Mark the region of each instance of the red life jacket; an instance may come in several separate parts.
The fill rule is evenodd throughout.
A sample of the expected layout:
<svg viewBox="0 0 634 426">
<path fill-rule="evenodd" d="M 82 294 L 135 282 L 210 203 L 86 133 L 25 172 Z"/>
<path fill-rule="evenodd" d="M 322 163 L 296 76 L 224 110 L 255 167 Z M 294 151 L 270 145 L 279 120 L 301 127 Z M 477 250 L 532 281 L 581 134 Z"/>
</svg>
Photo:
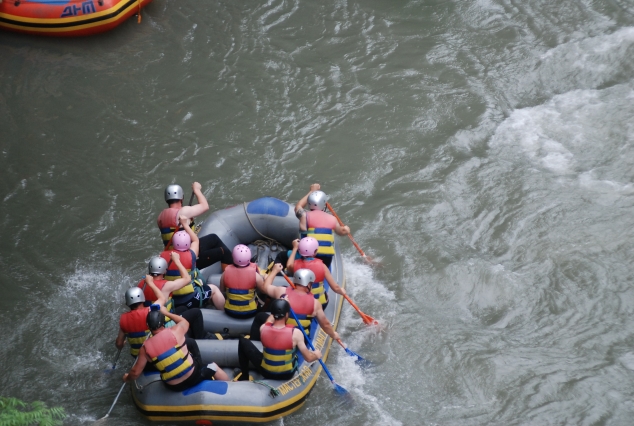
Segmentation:
<svg viewBox="0 0 634 426">
<path fill-rule="evenodd" d="M 257 265 L 251 262 L 250 265 L 240 268 L 233 265 L 228 265 L 223 274 L 223 281 L 226 291 L 225 312 L 229 312 L 230 315 L 235 315 L 245 317 L 253 316 L 257 310 L 257 304 L 255 300 L 256 278 Z"/>
<path fill-rule="evenodd" d="M 325 274 L 324 269 L 325 265 L 321 259 L 312 258 L 312 260 L 308 260 L 304 258 L 295 259 L 294 263 L 293 270 L 296 271 L 300 269 L 308 269 L 312 271 L 315 275 L 315 283 L 313 284 L 313 288 L 317 283 L 323 282 L 325 278 Z"/>
<path fill-rule="evenodd" d="M 194 293 L 195 290 L 194 285 L 201 287 L 203 286 L 203 282 L 199 272 L 196 266 L 196 255 L 194 251 L 190 249 L 189 252 L 185 251 L 182 252 L 178 251 L 181 262 L 190 275 L 191 282 L 180 289 L 174 291 L 173 296 L 182 296 Z M 169 282 L 181 278 L 179 270 L 175 263 L 171 261 L 170 255 L 173 250 L 165 250 L 160 255 L 168 264 L 168 268 L 165 277 Z"/>
<path fill-rule="evenodd" d="M 150 302 L 154 302 L 158 299 L 150 287 L 146 285 L 145 280 L 146 279 L 142 279 L 137 286 L 143 290 L 145 299 Z M 170 312 L 174 312 L 174 303 L 171 293 L 165 304 L 166 309 Z M 167 280 L 154 278 L 153 282 L 161 291 L 167 281 Z M 165 316 L 166 327 L 170 327 L 174 325 L 171 319 Z"/>
<path fill-rule="evenodd" d="M 306 211 L 306 216 L 307 228 L 324 228 L 328 229 L 333 230 L 337 227 L 338 223 L 335 217 L 323 211 L 318 210 Z"/>
<path fill-rule="evenodd" d="M 175 263 L 171 261 L 171 252 L 175 250 L 166 250 L 160 253 L 160 257 L 164 259 L 168 264 L 167 273 L 166 271 L 165 277 L 168 281 L 172 281 L 177 279 L 181 277 L 178 267 Z M 191 274 L 191 271 L 196 268 L 196 255 L 192 249 L 185 251 L 177 251 L 180 261 L 187 271 Z"/>
<path fill-rule="evenodd" d="M 294 327 L 287 325 L 283 328 L 274 328 L 271 323 L 266 323 L 261 330 L 261 340 L 263 347 L 263 356 L 261 366 L 272 377 L 291 374 L 297 369 L 297 352 L 293 345 L 292 336 Z"/>
<path fill-rule="evenodd" d="M 325 212 L 318 210 L 306 212 L 306 222 L 307 230 L 305 235 L 315 238 L 318 242 L 319 246 L 317 254 L 321 256 L 332 256 L 335 254 L 334 247 L 334 229 L 337 227 L 338 223 L 335 217 Z"/>
<path fill-rule="evenodd" d="M 137 286 L 143 290 L 145 299 L 147 301 L 153 302 L 157 300 L 156 296 L 150 287 L 145 284 L 145 279 L 141 279 Z M 162 279 L 154 278 L 153 282 L 159 290 L 163 290 L 162 289 L 167 281 L 168 280 Z"/>
<path fill-rule="evenodd" d="M 120 328 L 126 335 L 127 340 L 130 345 L 130 352 L 133 357 L 137 357 L 140 349 L 145 341 L 150 336 L 150 332 L 146 323 L 146 318 L 150 308 L 139 308 L 122 314 L 120 318 Z"/>
<path fill-rule="evenodd" d="M 144 344 L 147 356 L 151 359 L 152 364 L 160 371 L 162 380 L 168 382 L 175 380 L 182 377 L 188 377 L 191 373 L 194 367 L 193 362 L 185 343 L 179 346 L 175 334 L 169 329 L 164 329 L 147 340 Z"/>
<path fill-rule="evenodd" d="M 300 322 L 300 324 L 308 336 L 310 333 L 310 328 L 313 316 L 315 304 L 315 299 L 312 293 L 305 293 L 302 291 L 297 291 L 291 288 L 286 288 L 286 297 L 293 311 L 296 315 Z M 298 326 L 294 319 L 293 319 L 291 315 L 287 321 L 287 325 Z"/>
<path fill-rule="evenodd" d="M 324 269 L 325 265 L 321 259 L 313 258 L 309 260 L 302 258 L 294 261 L 294 265 L 293 270 L 296 271 L 303 268 L 311 270 L 315 275 L 316 279 L 311 288 L 311 292 L 323 307 L 327 302 L 326 294 L 324 285 L 325 275 Z"/>
<path fill-rule="evenodd" d="M 160 230 L 165 250 L 173 249 L 171 242 L 173 234 L 178 230 L 180 225 L 178 221 L 178 213 L 180 210 L 180 208 L 171 207 L 163 210 L 159 215 L 157 221 L 157 225 Z"/>
</svg>

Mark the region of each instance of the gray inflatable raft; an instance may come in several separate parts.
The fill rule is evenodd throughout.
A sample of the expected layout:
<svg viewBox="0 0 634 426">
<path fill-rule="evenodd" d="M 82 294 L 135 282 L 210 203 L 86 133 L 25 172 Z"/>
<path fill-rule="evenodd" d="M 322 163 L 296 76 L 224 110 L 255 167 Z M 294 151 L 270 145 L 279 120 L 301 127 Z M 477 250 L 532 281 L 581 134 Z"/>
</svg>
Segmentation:
<svg viewBox="0 0 634 426">
<path fill-rule="evenodd" d="M 131 386 L 135 405 L 149 420 L 164 421 L 186 421 L 267 422 L 287 415 L 299 409 L 304 403 L 321 372 L 322 368 L 319 362 L 307 363 L 300 354 L 298 372 L 292 380 L 282 381 L 264 379 L 254 370 L 249 371 L 253 381 L 241 382 L 204 381 L 198 385 L 183 392 L 172 392 L 162 384 L 158 373 L 145 373 Z M 213 213 L 203 223 L 198 236 L 214 233 L 231 249 L 238 244 L 249 245 L 261 269 L 266 269 L 279 252 L 287 250 L 293 240 L 298 238 L 298 220 L 294 215 L 293 205 L 274 198 L 266 197 Z M 216 362 L 233 378 L 233 368 L 238 367 L 237 340 L 229 337 L 224 340 L 197 340 L 204 363 Z M 249 333 L 252 319 L 244 320 L 230 318 L 222 312 L 210 309 L 202 309 L 206 331 L 232 336 Z M 338 324 L 343 299 L 326 285 L 330 302 L 324 312 L 336 330 Z M 331 338 L 313 321 L 310 335 L 314 346 L 322 351 L 325 362 L 332 343 Z M 333 276 L 341 286 L 345 287 L 345 278 L 337 241 L 335 241 L 336 254 L 330 267 Z M 201 271 L 207 282 L 218 284 L 221 271 L 220 263 L 216 263 Z M 287 286 L 283 277 L 276 277 L 274 285 Z"/>
</svg>

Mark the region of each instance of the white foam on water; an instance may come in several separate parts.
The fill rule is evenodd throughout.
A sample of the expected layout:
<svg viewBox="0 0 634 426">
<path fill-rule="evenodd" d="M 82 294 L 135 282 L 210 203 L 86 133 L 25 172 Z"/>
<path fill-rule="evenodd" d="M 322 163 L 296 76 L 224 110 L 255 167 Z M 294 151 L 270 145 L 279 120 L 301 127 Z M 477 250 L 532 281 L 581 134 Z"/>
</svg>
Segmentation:
<svg viewBox="0 0 634 426">
<path fill-rule="evenodd" d="M 367 264 L 358 262 L 358 258 L 345 255 L 344 259 L 346 278 L 346 290 L 348 295 L 359 307 L 365 313 L 372 316 L 380 322 L 385 323 L 385 317 L 395 315 L 396 309 L 392 310 L 390 302 L 395 301 L 395 296 L 391 291 L 387 290 L 384 284 L 374 278 L 373 269 Z M 401 425 L 401 423 L 392 417 L 383 405 L 384 397 L 373 395 L 370 390 L 374 388 L 373 383 L 368 383 L 367 374 L 356 362 L 356 358 L 346 354 L 338 344 L 334 343 L 331 349 L 331 358 L 335 352 L 337 356 L 329 359 L 332 364 L 332 373 L 336 381 L 352 394 L 356 403 L 364 404 L 367 410 L 371 412 L 370 416 L 379 424 Z M 381 327 L 362 324 L 359 315 L 348 303 L 344 301 L 338 332 L 344 341 L 352 351 L 367 359 L 371 357 L 361 351 L 360 347 L 365 343 L 373 341 L 381 331 Z M 376 303 L 371 313 L 368 307 L 370 299 L 382 301 L 379 306 L 383 307 L 390 307 L 390 311 L 384 312 L 375 311 Z"/>
<path fill-rule="evenodd" d="M 620 173 L 625 178 L 630 176 L 624 171 L 631 168 L 632 162 L 628 153 L 634 141 L 634 133 L 627 123 L 634 112 L 631 99 L 634 89 L 631 83 L 600 90 L 577 90 L 556 96 L 542 105 L 516 110 L 497 128 L 489 143 L 493 155 L 515 162 L 518 158 L 516 154 L 520 153 L 536 167 L 556 175 L 578 176 L 580 186 L 598 192 L 607 190 L 629 195 L 631 188 L 630 183 L 620 183 L 614 179 L 596 178 L 594 169 L 599 169 L 609 162 L 610 166 L 605 168 L 609 174 Z"/>
<path fill-rule="evenodd" d="M 583 189 L 596 195 L 597 196 L 593 199 L 598 203 L 605 206 L 611 206 L 623 199 L 634 194 L 634 184 L 618 182 L 597 177 L 595 171 L 591 169 L 591 171 L 580 174 L 578 178 L 579 186 Z"/>
<path fill-rule="evenodd" d="M 625 367 L 631 370 L 634 370 L 634 353 L 630 352 L 628 352 L 619 358 L 620 363 Z"/>
<path fill-rule="evenodd" d="M 624 75 L 628 75 L 631 68 L 631 52 L 634 45 L 634 27 L 625 27 L 611 33 L 563 43 L 547 51 L 539 57 L 540 62 L 533 73 L 529 74 L 520 81 L 520 91 L 525 91 L 531 93 L 538 91 L 543 96 L 548 96 L 559 93 L 563 93 L 576 89 L 593 89 L 614 81 L 622 79 Z"/>
</svg>

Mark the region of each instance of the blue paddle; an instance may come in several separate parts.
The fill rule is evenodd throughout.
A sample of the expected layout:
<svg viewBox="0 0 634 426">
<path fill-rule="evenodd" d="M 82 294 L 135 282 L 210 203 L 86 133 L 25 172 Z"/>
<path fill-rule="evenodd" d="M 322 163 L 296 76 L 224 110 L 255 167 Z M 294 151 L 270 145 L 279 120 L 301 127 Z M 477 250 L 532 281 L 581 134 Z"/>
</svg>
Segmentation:
<svg viewBox="0 0 634 426">
<path fill-rule="evenodd" d="M 119 349 L 117 354 L 113 363 L 113 365 L 111 369 L 107 369 L 103 371 L 108 373 L 111 372 L 115 369 L 115 368 L 122 350 L 123 349 Z"/>
<path fill-rule="evenodd" d="M 333 385 L 335 391 L 339 394 L 344 395 L 348 394 L 347 390 L 338 384 L 337 384 L 327 368 L 323 360 L 319 359 L 319 361 L 322 366 L 324 371 L 327 375 Z M 301 331 L 304 336 L 307 343 L 310 349 L 314 351 L 315 349 L 312 343 L 309 338 L 306 334 L 303 328 L 300 324 L 300 322 L 293 310 L 291 308 L 290 312 L 295 322 L 300 326 L 296 327 Z"/>
<path fill-rule="evenodd" d="M 355 357 L 358 359 L 355 361 L 360 363 L 366 361 L 365 359 L 358 354 L 349 349 L 346 345 L 344 345 L 342 341 L 339 338 L 337 341 L 344 349 L 347 354 L 353 357 Z"/>
</svg>

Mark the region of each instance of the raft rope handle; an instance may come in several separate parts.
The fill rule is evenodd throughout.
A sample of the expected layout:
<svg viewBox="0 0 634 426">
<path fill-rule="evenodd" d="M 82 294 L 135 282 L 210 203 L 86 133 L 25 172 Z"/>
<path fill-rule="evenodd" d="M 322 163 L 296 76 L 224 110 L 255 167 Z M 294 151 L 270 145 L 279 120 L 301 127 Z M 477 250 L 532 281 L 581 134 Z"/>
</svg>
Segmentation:
<svg viewBox="0 0 634 426">
<path fill-rule="evenodd" d="M 262 381 L 259 381 L 255 380 L 252 382 L 266 387 L 271 391 L 269 393 L 272 398 L 273 398 L 277 397 L 280 393 L 280 391 L 276 388 L 273 387 L 266 383 Z"/>
<path fill-rule="evenodd" d="M 135 379 L 134 383 L 137 389 L 138 390 L 142 393 L 143 389 L 154 383 L 160 382 L 163 381 L 159 378 L 157 379 L 152 381 L 146 384 L 145 386 L 138 384 L 138 383 Z"/>
<path fill-rule="evenodd" d="M 261 233 L 255 226 L 251 220 L 247 212 L 247 203 L 243 201 L 243 206 L 245 214 L 249 222 L 255 231 L 266 240 L 267 240 L 271 243 L 276 244 L 281 247 L 283 245 L 276 240 L 272 238 L 266 236 Z"/>
</svg>

